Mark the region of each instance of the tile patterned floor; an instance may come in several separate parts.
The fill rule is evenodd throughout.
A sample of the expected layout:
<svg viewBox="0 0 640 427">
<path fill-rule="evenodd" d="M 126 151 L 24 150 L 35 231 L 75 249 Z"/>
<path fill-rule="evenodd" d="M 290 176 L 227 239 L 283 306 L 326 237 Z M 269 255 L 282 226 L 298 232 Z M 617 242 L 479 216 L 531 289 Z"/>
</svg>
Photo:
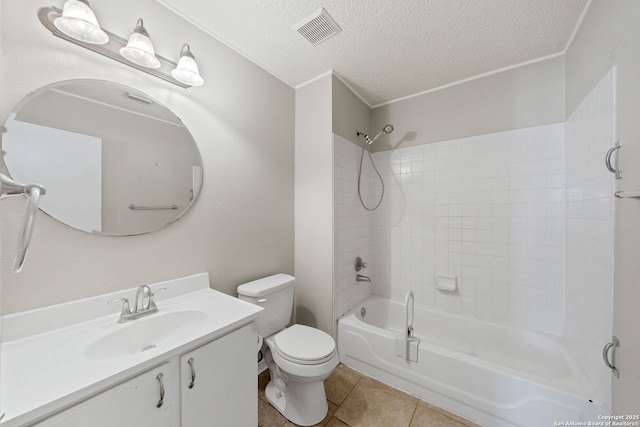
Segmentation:
<svg viewBox="0 0 640 427">
<path fill-rule="evenodd" d="M 329 409 L 327 416 L 316 426 L 331 427 L 471 427 L 480 427 L 478 425 L 414 397 L 361 374 L 345 366 L 340 364 L 325 382 L 325 387 Z M 296 425 L 288 421 L 265 400 L 264 390 L 269 380 L 268 370 L 259 375 L 258 388 L 259 397 L 258 402 L 259 420 L 258 427 L 295 427 Z"/>
</svg>

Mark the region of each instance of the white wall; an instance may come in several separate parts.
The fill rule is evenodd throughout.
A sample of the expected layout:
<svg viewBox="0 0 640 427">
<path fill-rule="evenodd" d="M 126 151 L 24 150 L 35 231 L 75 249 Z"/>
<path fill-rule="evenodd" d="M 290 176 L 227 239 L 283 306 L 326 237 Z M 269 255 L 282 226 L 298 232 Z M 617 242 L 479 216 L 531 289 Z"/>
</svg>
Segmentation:
<svg viewBox="0 0 640 427">
<path fill-rule="evenodd" d="M 332 101 L 332 74 L 327 74 L 296 89 L 295 104 L 295 261 L 296 287 L 296 322 L 317 327 L 331 334 L 333 330 L 332 311 L 333 277 L 333 187 Z"/>
<path fill-rule="evenodd" d="M 640 82 L 640 50 L 637 45 L 640 38 L 640 2 L 632 0 L 594 0 L 591 5 L 573 42 L 566 54 L 567 110 L 568 116 L 576 109 L 604 77 L 612 67 L 616 67 L 616 126 L 617 137 L 623 140 L 624 147 L 620 154 L 620 167 L 624 172 L 623 179 L 616 181 L 617 190 L 634 191 L 640 189 L 640 169 L 637 162 L 640 157 Z M 637 199 L 615 199 L 615 238 L 613 332 L 620 340 L 621 344 L 617 352 L 616 365 L 620 373 L 620 378 L 613 378 L 613 414 L 634 414 L 638 412 L 638 398 L 640 390 L 640 329 L 637 325 L 637 314 L 640 298 L 638 253 L 640 253 L 640 204 Z"/>
<path fill-rule="evenodd" d="M 377 151 L 414 145 L 455 139 L 560 122 L 564 120 L 564 58 L 560 56 L 536 62 L 396 101 L 376 108 L 372 110 L 371 123 L 373 129 L 381 129 L 386 123 L 392 123 L 396 128 L 393 137 L 379 140 L 373 149 Z"/>
<path fill-rule="evenodd" d="M 611 372 L 604 364 L 598 350 L 611 339 L 613 316 L 613 286 L 614 222 L 613 205 L 615 182 L 614 175 L 605 169 L 602 161 L 615 138 L 615 69 L 612 69 L 583 101 L 567 120 L 565 152 L 566 164 L 566 329 L 565 336 L 574 356 L 587 376 L 600 394 L 599 398 L 607 407 L 611 408 Z"/>
<path fill-rule="evenodd" d="M 16 276 L 10 269 L 25 205 L 21 197 L 0 202 L 0 217 L 3 252 L 1 280 L 2 284 L 2 313 L 10 313 L 205 271 L 210 273 L 212 287 L 233 295 L 239 283 L 278 272 L 294 274 L 294 90 L 246 59 L 152 0 L 128 1 L 93 1 L 92 6 L 104 28 L 123 36 L 128 35 L 140 15 L 144 18 L 158 54 L 176 60 L 182 43 L 188 42 L 197 58 L 206 85 L 184 90 L 53 36 L 40 24 L 36 14 L 39 8 L 52 5 L 62 8 L 63 0 L 43 1 L 2 0 L 0 40 L 2 76 L 0 83 L 0 121 L 4 122 L 10 110 L 30 91 L 59 80 L 90 78 L 114 81 L 139 89 L 164 104 L 179 116 L 192 133 L 202 155 L 204 180 L 201 194 L 191 210 L 178 222 L 160 231 L 136 237 L 109 237 L 92 235 L 71 229 L 43 214 L 38 215 L 32 246 L 23 272 Z"/>
<path fill-rule="evenodd" d="M 358 140 L 356 131 L 371 133 L 374 131 L 370 128 L 370 123 L 371 109 L 334 73 L 332 75 L 332 130 L 334 134 L 338 135 L 347 140 L 357 144 L 363 140 Z"/>
<path fill-rule="evenodd" d="M 3 315 L 3 310 L 1 302 L 4 300 L 3 295 L 3 277 L 1 273 L 2 268 L 0 263 L 0 337 L 4 336 L 2 335 L 3 328 L 2 321 Z M 4 242 L 2 238 L 2 234 L 0 234 L 0 262 L 4 257 Z M 4 81 L 4 61 L 0 61 L 0 82 Z M 3 13 L 1 3 L 0 6 L 0 22 L 2 22 Z M 1 363 L 2 357 L 0 357 L 0 372 L 2 372 L 2 368 Z M 4 226 L 0 217 L 0 227 Z M 2 401 L 2 397 L 0 394 L 0 401 Z M 1 47 L 1 41 L 0 44 Z"/>
</svg>

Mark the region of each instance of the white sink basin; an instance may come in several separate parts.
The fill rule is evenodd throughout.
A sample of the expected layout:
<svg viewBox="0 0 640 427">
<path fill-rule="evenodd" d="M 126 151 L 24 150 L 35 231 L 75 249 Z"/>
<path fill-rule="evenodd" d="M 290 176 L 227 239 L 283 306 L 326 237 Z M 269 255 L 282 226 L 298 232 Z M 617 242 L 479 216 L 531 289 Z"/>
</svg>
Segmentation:
<svg viewBox="0 0 640 427">
<path fill-rule="evenodd" d="M 106 389 L 182 354 L 256 320 L 262 308 L 209 288 L 210 282 L 207 272 L 196 275 L 162 282 L 151 285 L 153 290 L 167 288 L 156 301 L 159 312 L 123 323 L 117 323 L 120 308 L 106 303 L 110 300 L 135 297 L 137 289 L 133 288 L 29 311 L 2 316 L 2 332 L 0 374 L 0 414 L 6 414 L 0 424 L 4 427 L 17 427 L 29 425 L 74 403 L 81 401 L 100 390 Z"/>
<path fill-rule="evenodd" d="M 99 360 L 118 358 L 131 355 L 160 347 L 164 344 L 172 341 L 196 327 L 208 317 L 204 312 L 195 310 L 185 310 L 164 313 L 160 312 L 151 314 L 145 317 L 118 324 L 114 330 L 98 338 L 86 348 L 85 354 L 88 359 Z"/>
</svg>

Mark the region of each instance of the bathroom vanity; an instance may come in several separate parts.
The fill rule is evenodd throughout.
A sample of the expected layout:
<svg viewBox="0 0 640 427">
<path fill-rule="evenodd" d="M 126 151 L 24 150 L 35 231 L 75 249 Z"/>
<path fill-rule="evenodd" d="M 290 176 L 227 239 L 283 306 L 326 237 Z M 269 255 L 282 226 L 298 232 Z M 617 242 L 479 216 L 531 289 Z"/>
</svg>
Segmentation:
<svg viewBox="0 0 640 427">
<path fill-rule="evenodd" d="M 131 289 L 3 317 L 3 337 L 0 367 L 0 412 L 5 414 L 0 426 L 105 426 L 121 425 L 183 427 L 211 425 L 240 426 L 257 425 L 256 319 L 261 308 L 209 288 L 208 273 L 150 285 L 152 292 L 162 291 L 154 298 L 158 312 L 120 323 L 119 305 L 106 302 L 125 298 L 133 300 L 137 290 Z"/>
</svg>

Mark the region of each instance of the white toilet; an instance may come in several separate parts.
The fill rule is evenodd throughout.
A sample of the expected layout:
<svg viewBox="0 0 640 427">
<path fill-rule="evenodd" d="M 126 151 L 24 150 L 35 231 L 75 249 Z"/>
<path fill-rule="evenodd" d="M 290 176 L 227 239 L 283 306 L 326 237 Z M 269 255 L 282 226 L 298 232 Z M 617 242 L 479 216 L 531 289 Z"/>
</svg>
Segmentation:
<svg viewBox="0 0 640 427">
<path fill-rule="evenodd" d="M 266 344 L 263 353 L 272 378 L 265 390 L 267 400 L 285 417 L 293 423 L 303 426 L 308 426 L 316 424 L 323 420 L 328 410 L 323 382 L 338 364 L 339 360 L 333 338 L 325 332 L 311 327 L 295 324 L 287 328 L 293 308 L 294 284 L 294 277 L 284 274 L 277 274 L 241 285 L 237 288 L 238 298 L 265 307 L 258 320 L 258 332 Z"/>
</svg>

